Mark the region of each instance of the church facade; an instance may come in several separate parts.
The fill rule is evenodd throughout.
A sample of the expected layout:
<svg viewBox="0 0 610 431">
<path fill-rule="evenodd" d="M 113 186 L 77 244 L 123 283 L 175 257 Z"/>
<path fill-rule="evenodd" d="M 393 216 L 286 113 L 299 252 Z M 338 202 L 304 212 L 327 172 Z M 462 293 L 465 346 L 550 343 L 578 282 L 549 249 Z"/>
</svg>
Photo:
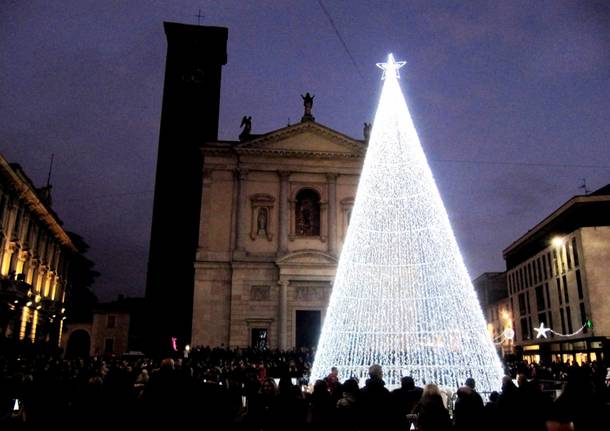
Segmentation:
<svg viewBox="0 0 610 431">
<path fill-rule="evenodd" d="M 218 132 L 221 74 L 223 65 L 227 63 L 228 29 L 220 27 L 197 26 L 166 22 L 167 53 L 146 290 L 146 352 L 160 355 L 187 345 L 284 348 L 315 345 L 329 299 L 331 286 L 354 200 L 365 149 L 365 139 L 354 139 L 318 123 L 312 114 L 314 95 L 302 95 L 304 114 L 300 122 L 262 135 L 251 135 L 251 117 L 245 116 L 242 121 L 243 130 L 236 141 L 219 141 Z"/>
<path fill-rule="evenodd" d="M 329 298 L 339 256 L 349 221 L 366 147 L 364 140 L 356 140 L 316 122 L 311 114 L 312 101 L 305 98 L 305 113 L 301 122 L 263 135 L 249 135 L 249 121 L 238 142 L 220 141 L 203 144 L 203 171 L 199 239 L 195 262 L 192 337 L 193 345 L 282 348 L 315 346 Z"/>
</svg>

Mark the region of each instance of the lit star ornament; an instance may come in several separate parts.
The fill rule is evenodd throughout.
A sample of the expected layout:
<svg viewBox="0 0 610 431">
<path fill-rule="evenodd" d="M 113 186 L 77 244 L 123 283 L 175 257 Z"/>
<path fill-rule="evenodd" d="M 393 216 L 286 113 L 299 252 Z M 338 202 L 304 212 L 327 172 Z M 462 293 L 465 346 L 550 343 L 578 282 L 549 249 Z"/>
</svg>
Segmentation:
<svg viewBox="0 0 610 431">
<path fill-rule="evenodd" d="M 536 338 L 548 338 L 547 335 L 547 333 L 551 331 L 551 329 L 544 326 L 544 323 L 541 322 L 539 327 L 534 329 L 536 332 L 537 333 Z"/>
<path fill-rule="evenodd" d="M 396 62 L 394 59 L 393 54 L 390 53 L 388 56 L 388 61 L 385 63 L 376 63 L 377 67 L 381 68 L 384 72 L 382 76 L 383 81 L 385 79 L 388 72 L 393 73 L 399 80 L 400 76 L 398 70 L 406 64 L 406 61 L 402 61 Z"/>
</svg>

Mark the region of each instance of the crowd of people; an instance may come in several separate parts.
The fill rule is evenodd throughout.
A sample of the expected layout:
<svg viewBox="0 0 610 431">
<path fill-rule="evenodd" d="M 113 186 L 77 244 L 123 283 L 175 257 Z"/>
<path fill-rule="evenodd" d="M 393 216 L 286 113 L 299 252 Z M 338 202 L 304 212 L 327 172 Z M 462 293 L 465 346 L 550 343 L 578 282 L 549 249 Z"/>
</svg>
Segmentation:
<svg viewBox="0 0 610 431">
<path fill-rule="evenodd" d="M 541 369 L 521 365 L 513 368 L 516 375 L 505 377 L 501 390 L 481 397 L 472 378 L 452 394 L 433 384 L 418 387 L 412 377 L 404 376 L 400 389 L 388 390 L 383 380 L 383 368 L 378 365 L 371 365 L 368 379 L 364 382 L 338 375 L 338 369 L 329 370 L 327 378 L 313 382 L 306 381 L 314 355 L 308 350 L 278 351 L 269 350 L 201 348 L 192 350 L 188 356 L 158 361 L 142 358 L 87 358 L 65 359 L 58 355 L 0 352 L 0 429 L 8 425 L 25 429 L 93 427 L 164 426 L 192 426 L 193 422 L 202 429 L 271 430 L 440 430 L 589 430 L 602 429 L 597 424 L 608 424 L 607 388 L 594 365 L 565 367 L 564 387 L 558 398 L 546 391 L 539 377 Z"/>
</svg>

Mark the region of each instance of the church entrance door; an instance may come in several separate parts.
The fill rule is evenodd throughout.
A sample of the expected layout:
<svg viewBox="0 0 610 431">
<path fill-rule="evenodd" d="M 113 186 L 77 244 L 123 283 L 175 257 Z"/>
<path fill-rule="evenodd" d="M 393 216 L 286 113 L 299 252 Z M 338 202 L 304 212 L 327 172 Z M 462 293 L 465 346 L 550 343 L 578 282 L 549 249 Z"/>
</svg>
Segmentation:
<svg viewBox="0 0 610 431">
<path fill-rule="evenodd" d="M 296 310 L 296 347 L 307 347 L 309 348 L 317 346 L 321 328 L 321 310 Z"/>
</svg>

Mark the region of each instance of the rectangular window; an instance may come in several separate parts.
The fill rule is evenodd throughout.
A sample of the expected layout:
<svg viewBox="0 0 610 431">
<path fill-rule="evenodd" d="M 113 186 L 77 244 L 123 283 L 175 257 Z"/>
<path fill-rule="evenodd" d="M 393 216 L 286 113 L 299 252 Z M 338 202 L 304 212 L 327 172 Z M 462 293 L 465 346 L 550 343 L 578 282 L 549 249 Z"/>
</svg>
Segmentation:
<svg viewBox="0 0 610 431">
<path fill-rule="evenodd" d="M 537 269 L 536 261 L 535 259 L 532 263 L 533 269 L 533 284 L 537 284 L 538 280 Z"/>
<path fill-rule="evenodd" d="M 561 269 L 562 273 L 565 273 L 566 271 L 565 252 L 566 252 L 565 243 L 561 248 L 559 252 L 561 264 Z"/>
<path fill-rule="evenodd" d="M 541 259 L 542 258 L 538 257 L 537 262 L 537 266 L 538 282 L 541 281 L 542 281 L 542 270 Z"/>
<path fill-rule="evenodd" d="M 547 314 L 547 327 L 552 328 L 553 326 L 552 312 L 550 311 L 548 311 Z M 552 337 L 553 337 L 554 334 L 551 332 L 549 332 L 549 336 Z"/>
<path fill-rule="evenodd" d="M 548 277 L 547 266 L 547 255 L 543 255 L 542 257 L 542 261 L 543 275 L 545 281 Z"/>
<path fill-rule="evenodd" d="M 536 294 L 536 300 L 537 310 L 540 311 L 546 309 L 545 301 L 544 296 L 543 285 L 538 285 L 535 290 Z"/>
<path fill-rule="evenodd" d="M 107 353 L 113 353 L 114 351 L 114 339 L 112 338 L 106 338 L 105 341 L 104 348 L 104 352 Z"/>
<path fill-rule="evenodd" d="M 115 328 L 116 322 L 116 316 L 114 315 L 107 315 L 107 322 L 106 326 L 108 329 L 112 329 Z"/>
<path fill-rule="evenodd" d="M 550 308 L 551 308 L 551 300 L 549 290 L 549 285 L 550 284 L 546 283 L 544 285 L 545 288 L 546 298 L 547 307 Z"/>
<path fill-rule="evenodd" d="M 588 328 L 585 325 L 587 321 L 587 319 L 585 307 L 583 302 L 581 302 L 580 305 L 581 325 L 585 326 L 584 327 L 583 332 L 586 333 L 588 332 Z"/>
<path fill-rule="evenodd" d="M 543 323 L 548 327 L 548 322 L 546 320 L 546 313 L 539 313 L 538 316 L 538 324 Z"/>
<path fill-rule="evenodd" d="M 559 301 L 559 305 L 561 305 L 563 304 L 562 297 L 561 287 L 561 283 L 559 278 L 556 279 L 557 293 Z"/>
<path fill-rule="evenodd" d="M 564 275 L 562 276 L 564 292 L 565 302 L 566 304 L 570 302 L 569 301 L 568 288 L 566 275 Z"/>
<path fill-rule="evenodd" d="M 521 338 L 524 340 L 529 338 L 529 332 L 527 320 L 526 318 L 522 318 L 520 322 L 521 322 Z"/>
<path fill-rule="evenodd" d="M 521 316 L 525 315 L 526 313 L 525 295 L 524 293 L 520 293 L 518 298 L 519 302 L 519 312 Z"/>
<path fill-rule="evenodd" d="M 532 264 L 530 261 L 527 266 L 528 281 L 527 284 L 528 287 L 532 286 L 533 281 L 532 280 Z"/>
<path fill-rule="evenodd" d="M 532 320 L 531 316 L 529 317 L 528 318 L 528 337 L 530 340 L 533 336 L 532 332 L 533 330 Z"/>
<path fill-rule="evenodd" d="M 527 292 L 525 292 L 527 307 L 527 312 L 528 314 L 531 313 L 530 298 L 529 291 Z"/>
<path fill-rule="evenodd" d="M 579 257 L 577 247 L 576 237 L 572 238 L 572 247 L 574 262 L 574 266 L 577 267 L 579 266 Z"/>
<path fill-rule="evenodd" d="M 566 307 L 566 316 L 568 332 L 571 333 L 573 332 L 571 316 L 571 312 L 570 307 Z"/>
<path fill-rule="evenodd" d="M 566 246 L 566 250 L 567 266 L 568 270 L 571 270 L 572 268 L 571 248 L 571 246 L 569 242 Z"/>
<path fill-rule="evenodd" d="M 523 267 L 520 267 L 519 270 L 519 290 L 521 291 L 524 287 L 524 282 Z"/>
<path fill-rule="evenodd" d="M 560 309 L 561 325 L 562 329 L 562 333 L 565 333 L 566 331 L 565 318 L 564 313 L 564 309 L 562 308 Z"/>
<path fill-rule="evenodd" d="M 559 274 L 559 265 L 558 260 L 557 251 L 555 248 L 553 251 L 553 265 L 556 276 L 557 275 Z"/>
<path fill-rule="evenodd" d="M 509 273 L 507 281 L 508 281 L 508 290 L 509 294 L 512 294 L 512 273 Z"/>
<path fill-rule="evenodd" d="M 580 270 L 576 270 L 575 273 L 577 286 L 578 294 L 579 299 L 582 300 L 584 296 L 583 291 L 581 275 Z"/>
</svg>

